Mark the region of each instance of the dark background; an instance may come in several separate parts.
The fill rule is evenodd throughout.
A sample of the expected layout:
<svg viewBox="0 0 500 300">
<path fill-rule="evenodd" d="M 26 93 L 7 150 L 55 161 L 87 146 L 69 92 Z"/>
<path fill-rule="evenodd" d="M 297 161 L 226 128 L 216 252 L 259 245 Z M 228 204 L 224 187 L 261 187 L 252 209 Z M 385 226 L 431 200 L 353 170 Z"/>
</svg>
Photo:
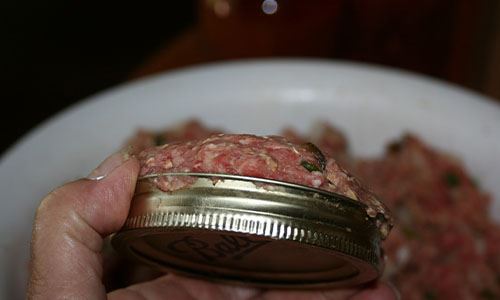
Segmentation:
<svg viewBox="0 0 500 300">
<path fill-rule="evenodd" d="M 2 140 L 0 151 L 7 147 L 24 133 L 53 114 L 87 96 L 129 79 L 131 73 L 142 61 L 162 44 L 169 41 L 181 30 L 194 22 L 194 1 L 153 1 L 147 4 L 137 2 L 129 3 L 121 1 L 11 1 L 3 11 L 2 23 L 5 30 L 1 54 L 2 88 L 6 93 L 3 97 Z"/>
<path fill-rule="evenodd" d="M 44 120 L 79 100 L 107 88 L 131 79 L 178 67 L 204 62 L 247 57 L 294 56 L 345 59 L 379 64 L 408 69 L 457 83 L 495 97 L 500 97 L 500 57 L 499 2 L 494 0 L 471 1 L 433 0 L 412 1 L 406 0 L 342 0 L 278 1 L 279 7 L 275 15 L 265 15 L 260 8 L 262 1 L 214 0 L 186 1 L 154 2 L 92 1 L 12 1 L 1 4 L 2 40 L 1 55 L 3 115 L 2 124 L 3 131 L 0 152 L 4 151 L 22 135 Z"/>
</svg>

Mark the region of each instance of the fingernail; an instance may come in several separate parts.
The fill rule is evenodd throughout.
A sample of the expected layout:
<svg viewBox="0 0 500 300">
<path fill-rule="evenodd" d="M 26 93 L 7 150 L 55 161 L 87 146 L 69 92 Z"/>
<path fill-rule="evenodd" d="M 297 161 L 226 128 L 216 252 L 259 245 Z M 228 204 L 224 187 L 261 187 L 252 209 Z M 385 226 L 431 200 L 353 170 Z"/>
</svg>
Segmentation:
<svg viewBox="0 0 500 300">
<path fill-rule="evenodd" d="M 128 160 L 130 156 L 128 152 L 121 151 L 112 155 L 107 158 L 95 169 L 85 178 L 92 180 L 102 180 L 115 169 L 121 165 Z"/>
</svg>

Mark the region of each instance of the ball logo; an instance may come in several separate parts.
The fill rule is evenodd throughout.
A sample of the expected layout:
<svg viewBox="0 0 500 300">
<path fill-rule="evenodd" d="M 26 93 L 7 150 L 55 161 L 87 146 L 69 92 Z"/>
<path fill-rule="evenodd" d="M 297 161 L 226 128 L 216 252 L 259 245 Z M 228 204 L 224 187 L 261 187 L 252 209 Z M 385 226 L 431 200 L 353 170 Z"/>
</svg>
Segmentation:
<svg viewBox="0 0 500 300">
<path fill-rule="evenodd" d="M 189 255 L 195 254 L 204 260 L 210 262 L 226 259 L 240 260 L 268 242 L 270 241 L 254 240 L 247 237 L 224 235 L 219 235 L 217 239 L 212 239 L 208 241 L 195 238 L 191 236 L 184 236 L 183 238 L 169 242 L 167 248 L 171 251 L 178 254 Z"/>
</svg>

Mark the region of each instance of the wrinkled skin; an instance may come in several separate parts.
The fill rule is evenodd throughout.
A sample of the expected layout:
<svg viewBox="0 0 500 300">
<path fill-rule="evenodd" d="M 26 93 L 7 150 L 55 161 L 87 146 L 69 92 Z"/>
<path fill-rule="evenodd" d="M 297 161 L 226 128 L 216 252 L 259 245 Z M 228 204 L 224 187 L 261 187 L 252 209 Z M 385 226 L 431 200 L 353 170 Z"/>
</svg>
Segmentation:
<svg viewBox="0 0 500 300">
<path fill-rule="evenodd" d="M 107 294 L 103 282 L 103 261 L 102 256 L 103 238 L 120 229 L 126 219 L 139 170 L 139 164 L 135 158 L 128 159 L 114 155 L 109 158 L 95 170 L 100 176 L 92 176 L 94 180 L 84 179 L 69 183 L 56 189 L 43 199 L 37 211 L 33 231 L 28 299 L 200 299 L 355 299 L 359 300 L 396 299 L 395 293 L 389 285 L 380 282 L 359 289 L 298 291 L 270 290 L 232 286 L 185 278 L 173 275 L 165 275 L 155 280 L 134 285 Z"/>
</svg>

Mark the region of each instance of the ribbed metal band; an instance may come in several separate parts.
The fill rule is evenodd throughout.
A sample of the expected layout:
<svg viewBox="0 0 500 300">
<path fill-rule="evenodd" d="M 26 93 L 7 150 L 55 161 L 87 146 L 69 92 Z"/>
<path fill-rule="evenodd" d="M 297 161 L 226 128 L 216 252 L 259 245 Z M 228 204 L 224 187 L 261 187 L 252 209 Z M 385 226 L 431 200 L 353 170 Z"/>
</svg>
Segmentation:
<svg viewBox="0 0 500 300">
<path fill-rule="evenodd" d="M 250 214 L 218 212 L 186 213 L 173 211 L 141 215 L 128 218 L 122 230 L 141 229 L 151 229 L 155 228 L 165 230 L 180 228 L 192 228 L 212 230 L 217 230 L 227 232 L 250 234 L 282 240 L 295 241 L 339 251 L 347 255 L 356 257 L 375 265 L 379 265 L 380 255 L 379 248 L 369 249 L 360 245 L 352 240 L 339 235 L 328 233 L 318 228 L 313 228 L 302 223 L 307 223 L 299 220 L 288 220 L 284 218 L 272 218 Z"/>
<path fill-rule="evenodd" d="M 289 183 L 231 175 L 211 174 L 160 174 L 141 179 L 138 183 L 129 215 L 121 231 L 113 237 L 113 244 L 117 250 L 165 270 L 215 279 L 244 282 L 271 287 L 293 287 L 304 280 L 303 286 L 343 286 L 363 283 L 380 276 L 383 268 L 380 246 L 381 236 L 374 219 L 368 217 L 363 204 L 343 196 Z M 258 249 L 264 260 L 278 260 L 278 265 L 268 269 L 265 263 L 256 256 L 247 256 L 241 261 L 220 261 L 218 265 L 198 260 L 198 252 L 184 249 L 179 253 L 172 253 L 169 245 L 188 238 L 191 246 L 204 245 L 214 248 L 223 236 L 230 236 L 249 241 L 265 241 L 266 245 Z M 189 185 L 171 192 L 162 191 L 157 186 L 160 176 L 192 176 L 196 180 L 188 181 Z M 289 253 L 298 259 L 289 267 L 287 261 L 278 259 L 285 254 Z M 273 272 L 286 269 L 288 273 L 281 273 L 276 278 Z M 310 267 L 307 261 L 311 258 L 315 261 L 314 267 Z M 320 263 L 307 255 L 317 255 Z M 169 180 L 173 177 L 169 177 L 161 180 Z M 252 265 L 253 261 L 261 265 Z M 219 271 L 212 274 L 214 268 Z"/>
</svg>

